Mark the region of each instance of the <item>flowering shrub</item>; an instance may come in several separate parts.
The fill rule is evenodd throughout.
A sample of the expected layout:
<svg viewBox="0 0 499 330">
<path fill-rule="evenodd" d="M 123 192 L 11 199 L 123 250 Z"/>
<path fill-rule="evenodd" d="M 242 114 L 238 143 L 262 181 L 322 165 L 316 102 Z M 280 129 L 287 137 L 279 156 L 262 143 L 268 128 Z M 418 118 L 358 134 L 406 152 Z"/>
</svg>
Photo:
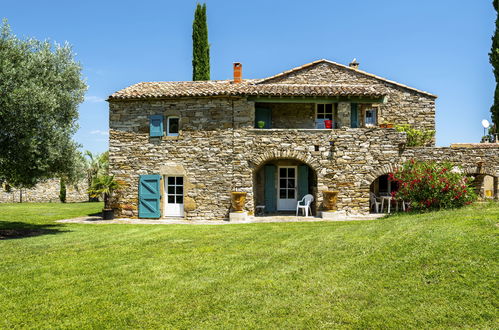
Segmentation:
<svg viewBox="0 0 499 330">
<path fill-rule="evenodd" d="M 404 164 L 403 168 L 389 175 L 390 179 L 398 184 L 398 191 L 391 193 L 393 197 L 410 203 L 410 208 L 414 210 L 424 210 L 459 207 L 464 205 L 469 204 L 477 198 L 475 191 L 470 185 L 471 179 L 458 171 L 453 170 L 454 166 L 449 163 L 423 162 L 412 160 Z"/>
</svg>

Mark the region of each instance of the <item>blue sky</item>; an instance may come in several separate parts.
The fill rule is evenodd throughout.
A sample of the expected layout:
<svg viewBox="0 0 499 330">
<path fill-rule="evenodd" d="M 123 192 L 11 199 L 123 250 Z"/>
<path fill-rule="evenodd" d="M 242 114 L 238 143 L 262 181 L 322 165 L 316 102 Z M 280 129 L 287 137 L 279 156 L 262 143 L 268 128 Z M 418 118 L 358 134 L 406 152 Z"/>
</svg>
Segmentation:
<svg viewBox="0 0 499 330">
<path fill-rule="evenodd" d="M 494 25 L 495 13 L 490 0 L 457 1 L 453 0 L 420 0 L 416 1 L 384 0 L 274 1 L 270 0 L 232 1 L 207 0 L 212 79 L 226 79 L 232 77 L 232 61 L 243 62 L 243 78 L 262 78 L 322 58 L 346 64 L 356 57 L 360 63 L 361 69 L 438 95 L 437 104 L 437 144 L 444 146 L 456 142 L 478 142 L 483 132 L 480 120 L 489 118 L 495 83 L 488 57 Z M 191 27 L 196 1 L 125 1 L 92 1 L 48 1 L 2 1 L 0 16 L 8 19 L 14 33 L 21 37 L 31 37 L 71 43 L 84 69 L 83 73 L 89 86 L 85 102 L 80 107 L 80 129 L 74 138 L 87 149 L 97 153 L 108 149 L 108 106 L 105 100 L 112 92 L 141 81 L 191 80 Z"/>
</svg>

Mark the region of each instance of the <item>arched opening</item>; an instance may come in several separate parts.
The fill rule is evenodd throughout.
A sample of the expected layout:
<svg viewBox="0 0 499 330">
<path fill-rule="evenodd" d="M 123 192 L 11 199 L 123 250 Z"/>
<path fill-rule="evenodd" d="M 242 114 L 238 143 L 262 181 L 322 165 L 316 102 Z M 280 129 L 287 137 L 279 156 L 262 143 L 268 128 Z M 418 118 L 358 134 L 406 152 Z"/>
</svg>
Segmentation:
<svg viewBox="0 0 499 330">
<path fill-rule="evenodd" d="M 297 202 L 302 199 L 305 195 L 310 194 L 314 197 L 311 207 L 313 215 L 317 215 L 317 175 L 315 170 L 310 166 L 304 162 L 296 159 L 288 158 L 267 160 L 254 170 L 253 175 L 253 180 L 255 215 L 295 214 Z"/>
<path fill-rule="evenodd" d="M 369 199 L 370 213 L 382 213 L 384 209 L 388 210 L 388 205 L 393 202 L 391 198 L 392 194 L 398 190 L 398 186 L 397 182 L 391 180 L 389 174 L 383 174 L 374 179 L 370 186 L 370 197 Z M 392 206 L 398 207 L 398 205 L 396 204 Z"/>
<path fill-rule="evenodd" d="M 487 174 L 482 174 L 470 173 L 466 175 L 473 180 L 471 184 L 480 199 L 492 199 L 497 198 L 498 194 L 498 185 L 497 183 L 498 177 Z"/>
</svg>

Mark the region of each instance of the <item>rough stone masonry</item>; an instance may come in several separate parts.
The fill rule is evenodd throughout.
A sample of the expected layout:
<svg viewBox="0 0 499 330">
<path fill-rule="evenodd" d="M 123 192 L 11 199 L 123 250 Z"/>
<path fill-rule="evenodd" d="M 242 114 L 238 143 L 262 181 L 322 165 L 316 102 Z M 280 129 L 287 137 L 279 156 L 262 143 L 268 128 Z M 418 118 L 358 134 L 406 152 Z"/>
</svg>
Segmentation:
<svg viewBox="0 0 499 330">
<path fill-rule="evenodd" d="M 315 176 L 314 184 L 315 212 L 321 210 L 322 190 L 339 190 L 338 209 L 351 213 L 369 214 L 369 191 L 371 183 L 381 175 L 389 173 L 409 159 L 449 161 L 461 166 L 469 174 L 489 175 L 494 177 L 495 195 L 497 199 L 499 168 L 499 146 L 474 146 L 470 148 L 436 148 L 432 142 L 426 147 L 406 148 L 406 135 L 391 128 L 379 128 L 380 123 L 409 124 L 420 129 L 435 129 L 435 96 L 334 62 L 320 60 L 272 77 L 260 80 L 191 82 L 142 83 L 129 87 L 110 96 L 110 172 L 125 183 L 125 189 L 113 201 L 118 216 L 138 217 L 139 175 L 158 174 L 165 176 L 182 176 L 184 180 L 184 218 L 189 220 L 226 219 L 230 211 L 230 191 L 247 191 L 246 211 L 254 215 L 257 197 L 256 174 L 266 164 L 279 160 L 292 160 L 308 165 Z M 168 136 L 166 124 L 164 136 L 150 137 L 150 119 L 152 115 L 159 115 L 167 122 L 169 117 L 178 117 L 181 125 L 177 136 Z M 315 129 L 316 104 L 333 103 L 333 116 L 339 129 Z M 273 128 L 261 129 L 255 127 L 255 113 L 259 107 L 271 108 Z M 375 110 L 375 125 L 366 125 L 366 112 Z M 350 127 L 356 119 L 359 128 Z"/>
</svg>

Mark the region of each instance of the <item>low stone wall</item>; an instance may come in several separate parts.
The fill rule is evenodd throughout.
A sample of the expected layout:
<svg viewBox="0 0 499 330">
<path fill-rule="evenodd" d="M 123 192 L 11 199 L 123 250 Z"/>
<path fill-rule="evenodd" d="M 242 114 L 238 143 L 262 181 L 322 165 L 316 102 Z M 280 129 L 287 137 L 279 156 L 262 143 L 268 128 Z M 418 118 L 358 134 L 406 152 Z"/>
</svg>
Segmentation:
<svg viewBox="0 0 499 330">
<path fill-rule="evenodd" d="M 44 202 L 60 202 L 59 196 L 60 186 L 59 179 L 51 179 L 40 183 L 33 188 L 29 189 L 22 189 L 22 190 L 11 188 L 11 192 L 6 192 L 5 190 L 0 188 L 0 203 L 35 202 L 41 203 Z M 83 202 L 88 201 L 88 196 L 87 192 L 88 186 L 86 182 L 82 182 L 78 184 L 77 189 L 69 184 L 66 188 L 66 202 Z"/>
</svg>

